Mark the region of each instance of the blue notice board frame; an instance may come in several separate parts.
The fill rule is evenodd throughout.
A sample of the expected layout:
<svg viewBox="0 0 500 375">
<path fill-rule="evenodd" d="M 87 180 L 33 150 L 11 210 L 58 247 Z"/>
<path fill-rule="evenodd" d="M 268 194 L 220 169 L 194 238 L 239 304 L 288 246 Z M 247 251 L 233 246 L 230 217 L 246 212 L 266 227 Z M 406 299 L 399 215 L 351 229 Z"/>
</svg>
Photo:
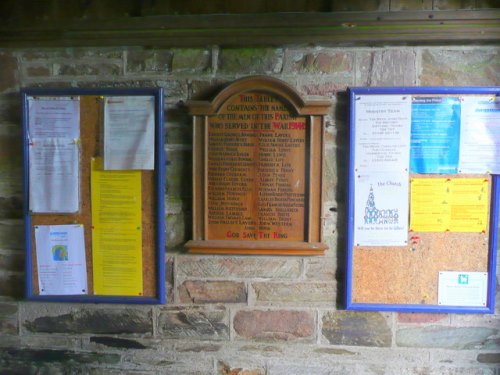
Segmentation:
<svg viewBox="0 0 500 375">
<path fill-rule="evenodd" d="M 354 87 L 348 89 L 350 108 L 350 150 L 349 173 L 347 237 L 346 274 L 345 305 L 346 310 L 372 311 L 430 312 L 435 313 L 495 313 L 496 269 L 498 241 L 500 205 L 500 174 L 491 174 L 491 192 L 489 210 L 488 263 L 486 306 L 478 306 L 442 305 L 435 303 L 396 303 L 373 300 L 367 301 L 354 299 L 354 273 L 356 272 L 353 255 L 356 246 L 354 237 L 355 209 L 355 192 L 354 187 L 357 174 L 355 164 L 355 142 L 357 129 L 356 118 L 357 101 L 361 95 L 390 95 L 427 96 L 440 95 L 444 96 L 477 95 L 490 95 L 498 97 L 500 93 L 500 87 L 363 87 Z M 439 279 L 436 275 L 436 287 Z"/>
<path fill-rule="evenodd" d="M 26 286 L 25 287 L 26 299 L 33 301 L 46 302 L 101 303 L 138 304 L 164 304 L 166 299 L 165 280 L 165 236 L 164 232 L 165 222 L 164 216 L 165 168 L 164 137 L 164 94 L 162 88 L 129 88 L 125 89 L 103 88 L 90 89 L 86 88 L 25 88 L 21 90 L 22 111 L 24 169 L 23 173 L 24 183 L 23 200 L 24 204 L 23 213 L 25 225 L 24 233 L 26 254 L 25 275 Z M 152 275 L 147 276 L 155 278 L 152 282 L 155 292 L 146 295 L 138 296 L 110 295 L 40 295 L 38 291 L 38 280 L 34 280 L 33 273 L 36 268 L 36 260 L 33 256 L 33 227 L 29 201 L 30 182 L 29 171 L 29 98 L 86 97 L 86 96 L 101 98 L 116 96 L 145 96 L 154 97 L 155 134 L 154 147 L 155 154 L 153 184 L 154 193 L 153 202 L 154 207 L 151 220 L 155 224 L 154 253 L 151 257 L 154 262 Z M 87 279 L 92 278 L 87 269 Z M 101 137 L 97 133 L 96 137 Z M 87 253 L 92 251 L 87 249 Z"/>
</svg>

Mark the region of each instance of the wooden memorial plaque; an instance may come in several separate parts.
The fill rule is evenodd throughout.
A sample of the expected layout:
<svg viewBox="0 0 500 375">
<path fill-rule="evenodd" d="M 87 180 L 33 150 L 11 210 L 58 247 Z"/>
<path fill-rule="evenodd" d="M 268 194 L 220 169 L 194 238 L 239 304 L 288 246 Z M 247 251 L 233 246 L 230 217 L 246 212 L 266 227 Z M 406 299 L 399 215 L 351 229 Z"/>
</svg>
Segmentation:
<svg viewBox="0 0 500 375">
<path fill-rule="evenodd" d="M 193 200 L 193 240 L 185 244 L 190 252 L 207 253 L 268 254 L 293 254 L 310 255 L 323 254 L 326 247 L 321 241 L 321 174 L 323 142 L 323 118 L 330 104 L 326 101 L 305 101 L 288 85 L 278 80 L 267 77 L 249 77 L 235 82 L 219 93 L 212 102 L 193 101 L 188 104 L 194 117 Z"/>
</svg>

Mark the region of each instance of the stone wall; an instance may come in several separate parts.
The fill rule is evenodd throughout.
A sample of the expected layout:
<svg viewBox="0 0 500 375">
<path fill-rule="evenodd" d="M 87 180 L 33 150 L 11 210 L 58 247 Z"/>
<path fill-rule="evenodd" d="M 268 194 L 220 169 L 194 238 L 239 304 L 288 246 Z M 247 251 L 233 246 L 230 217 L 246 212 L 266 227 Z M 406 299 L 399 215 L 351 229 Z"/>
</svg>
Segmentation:
<svg viewBox="0 0 500 375">
<path fill-rule="evenodd" d="M 344 48 L 289 46 L 281 48 L 228 49 L 216 46 L 208 49 L 103 48 L 69 49 L 0 49 L 0 374 L 115 374 L 148 375 L 170 374 L 231 375 L 421 374 L 438 375 L 479 374 L 500 375 L 500 292 L 497 296 L 497 310 L 495 315 L 356 312 L 342 311 L 345 250 L 346 186 L 348 107 L 346 92 L 348 86 L 500 85 L 500 49 L 495 46 L 442 46 L 430 47 Z M 22 224 L 22 162 L 19 89 L 26 87 L 152 87 L 165 88 L 167 175 L 166 183 L 167 305 L 161 306 L 31 303 L 23 301 L 24 259 Z M 326 136 L 324 210 L 325 214 L 324 237 L 330 248 L 324 257 L 216 256 L 186 255 L 181 247 L 190 237 L 191 207 L 191 120 L 184 104 L 187 99 L 204 98 L 226 83 L 250 74 L 270 75 L 288 82 L 304 96 L 331 99 L 333 106 L 326 122 Z"/>
</svg>

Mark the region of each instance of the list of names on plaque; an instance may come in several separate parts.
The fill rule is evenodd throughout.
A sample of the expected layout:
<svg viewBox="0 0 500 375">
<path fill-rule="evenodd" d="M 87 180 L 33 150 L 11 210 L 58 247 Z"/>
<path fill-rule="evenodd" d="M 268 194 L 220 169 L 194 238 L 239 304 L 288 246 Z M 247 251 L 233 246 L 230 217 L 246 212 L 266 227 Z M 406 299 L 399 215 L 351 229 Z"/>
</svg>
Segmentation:
<svg viewBox="0 0 500 375">
<path fill-rule="evenodd" d="M 208 197 L 207 205 L 208 239 L 266 240 L 304 241 L 304 232 L 306 172 L 305 168 L 306 156 L 306 118 L 294 116 L 286 106 L 277 98 L 271 95 L 257 92 L 236 95 L 228 101 L 217 115 L 209 118 L 208 131 Z"/>
</svg>

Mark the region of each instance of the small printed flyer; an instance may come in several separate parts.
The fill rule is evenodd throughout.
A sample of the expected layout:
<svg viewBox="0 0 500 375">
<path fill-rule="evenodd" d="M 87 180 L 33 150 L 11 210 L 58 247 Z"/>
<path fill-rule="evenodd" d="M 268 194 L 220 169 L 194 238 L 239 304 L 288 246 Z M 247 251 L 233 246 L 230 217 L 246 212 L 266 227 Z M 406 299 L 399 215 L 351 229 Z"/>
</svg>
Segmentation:
<svg viewBox="0 0 500 375">
<path fill-rule="evenodd" d="M 438 299 L 438 305 L 461 306 L 476 306 L 481 307 L 486 306 L 487 299 L 488 273 L 484 272 L 439 272 Z"/>
<path fill-rule="evenodd" d="M 407 174 L 395 173 L 374 173 L 367 175 L 358 175 L 355 180 L 355 203 L 354 242 L 355 246 L 406 246 L 408 239 L 408 195 L 409 183 Z"/>
<path fill-rule="evenodd" d="M 38 279 L 39 283 L 40 295 L 80 295 L 87 294 L 87 280 L 86 261 L 84 239 L 84 230 L 83 225 L 78 224 L 76 225 L 41 225 L 35 226 L 35 233 Z"/>
<path fill-rule="evenodd" d="M 462 124 L 461 135 L 459 172 L 464 173 L 485 173 L 500 174 L 500 98 L 496 96 L 464 96 L 462 99 Z"/>
<path fill-rule="evenodd" d="M 355 117 L 357 126 L 355 133 L 355 170 L 362 174 L 371 171 L 393 171 L 398 170 L 402 172 L 408 171 L 410 148 L 411 106 L 411 101 L 408 95 L 361 95 L 357 97 Z"/>
<path fill-rule="evenodd" d="M 411 137 L 410 162 L 410 171 L 413 173 L 429 173 L 450 174 L 457 173 L 458 169 L 459 150 L 460 140 L 461 103 L 458 97 L 454 97 L 428 96 L 430 97 L 413 97 L 412 102 Z"/>
</svg>

